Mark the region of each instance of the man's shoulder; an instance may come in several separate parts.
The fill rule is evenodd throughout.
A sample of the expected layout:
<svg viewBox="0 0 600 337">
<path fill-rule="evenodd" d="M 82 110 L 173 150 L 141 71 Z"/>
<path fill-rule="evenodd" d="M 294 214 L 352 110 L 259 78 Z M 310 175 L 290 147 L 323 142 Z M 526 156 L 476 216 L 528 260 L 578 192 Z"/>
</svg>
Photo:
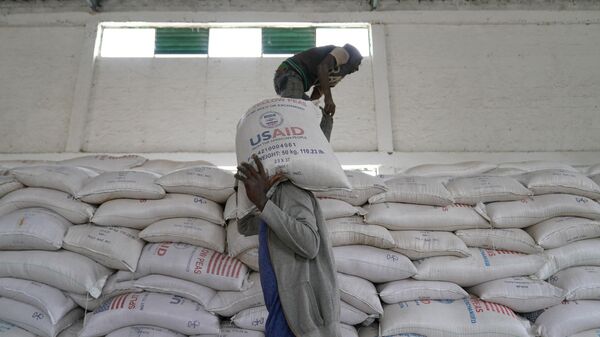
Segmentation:
<svg viewBox="0 0 600 337">
<path fill-rule="evenodd" d="M 310 200 L 314 198 L 312 192 L 297 186 L 288 180 L 281 183 L 277 186 L 277 193 L 281 199 L 281 197 L 298 199 L 305 200 Z"/>
</svg>

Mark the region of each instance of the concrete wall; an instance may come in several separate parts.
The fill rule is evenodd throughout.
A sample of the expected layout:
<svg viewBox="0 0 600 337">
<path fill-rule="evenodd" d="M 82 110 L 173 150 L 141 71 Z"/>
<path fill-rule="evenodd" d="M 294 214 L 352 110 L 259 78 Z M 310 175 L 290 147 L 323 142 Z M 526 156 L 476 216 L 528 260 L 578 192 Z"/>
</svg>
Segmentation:
<svg viewBox="0 0 600 337">
<path fill-rule="evenodd" d="M 255 101 L 272 95 L 271 75 L 279 59 L 98 59 L 90 63 L 94 35 L 86 34 L 86 28 L 103 21 L 207 22 L 214 21 L 251 21 L 370 22 L 384 25 L 386 50 L 386 64 L 372 64 L 367 60 L 360 72 L 347 79 L 334 89 L 338 112 L 332 143 L 337 151 L 375 151 L 378 147 L 376 121 L 383 116 L 373 90 L 374 67 L 384 67 L 389 80 L 391 120 L 384 124 L 392 128 L 394 151 L 596 151 L 600 150 L 600 43 L 600 12 L 493 11 L 423 12 L 281 13 L 107 13 L 92 15 L 86 13 L 20 14 L 14 9 L 0 15 L 0 153 L 41 152 L 62 152 L 79 119 L 83 121 L 79 149 L 91 152 L 228 152 L 233 150 L 234 130 L 238 116 Z M 90 98 L 83 103 L 73 103 L 86 89 Z"/>
</svg>

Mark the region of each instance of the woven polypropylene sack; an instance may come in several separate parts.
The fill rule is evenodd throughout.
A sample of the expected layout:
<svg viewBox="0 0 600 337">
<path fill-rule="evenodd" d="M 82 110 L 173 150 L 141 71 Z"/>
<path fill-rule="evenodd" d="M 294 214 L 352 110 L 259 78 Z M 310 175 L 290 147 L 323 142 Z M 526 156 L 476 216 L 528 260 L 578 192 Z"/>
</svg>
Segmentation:
<svg viewBox="0 0 600 337">
<path fill-rule="evenodd" d="M 596 328 L 598 329 L 593 329 L 585 331 L 575 334 L 568 336 L 571 337 L 599 337 L 600 335 L 600 328 Z"/>
<path fill-rule="evenodd" d="M 0 320 L 0 337 L 34 337 L 36 336 L 32 333 L 13 324 L 6 322 Z"/>
<path fill-rule="evenodd" d="M 106 155 L 91 155 L 89 156 L 84 156 L 65 160 L 57 162 L 58 165 L 64 165 L 86 167 L 96 169 L 102 171 L 120 171 L 132 168 L 144 164 L 147 160 L 146 158 L 135 155 L 112 156 Z"/>
<path fill-rule="evenodd" d="M 380 300 L 374 285 L 370 282 L 364 279 L 354 276 L 338 273 L 337 276 L 341 300 L 362 311 L 368 314 L 375 314 L 382 315 L 383 311 Z"/>
<path fill-rule="evenodd" d="M 207 161 L 200 160 L 192 161 L 176 161 L 160 159 L 150 159 L 140 165 L 131 169 L 136 170 L 158 173 L 162 176 L 178 170 L 199 166 L 214 166 L 213 164 Z"/>
<path fill-rule="evenodd" d="M 192 300 L 200 304 L 206 308 L 216 293 L 214 289 L 192 282 L 176 278 L 163 275 L 148 275 L 132 281 L 132 286 L 149 292 L 162 293 L 175 295 Z"/>
<path fill-rule="evenodd" d="M 245 309 L 253 307 L 261 306 L 265 304 L 259 274 L 257 273 L 252 273 L 249 278 L 249 282 L 251 283 L 251 287 L 243 291 L 220 291 L 214 296 L 206 307 L 206 309 L 222 316 L 228 317 L 232 316 Z"/>
<path fill-rule="evenodd" d="M 394 239 L 395 245 L 392 250 L 400 253 L 412 260 L 416 260 L 429 257 L 438 256 L 452 256 L 465 257 L 470 255 L 468 248 L 462 240 L 452 233 L 437 231 L 389 231 Z"/>
<path fill-rule="evenodd" d="M 440 180 L 435 178 L 404 176 L 399 176 L 385 181 L 388 191 L 375 195 L 369 198 L 369 203 L 395 202 L 417 204 L 442 206 L 446 206 L 454 203 L 453 197 Z"/>
<path fill-rule="evenodd" d="M 113 331 L 125 327 L 135 325 L 154 325 L 187 335 L 219 333 L 219 319 L 213 314 L 208 312 L 199 304 L 179 296 L 156 293 L 143 292 L 120 295 L 106 301 L 91 314 L 87 316 L 83 330 L 79 333 L 79 337 L 95 337 L 104 336 Z"/>
<path fill-rule="evenodd" d="M 121 171 L 117 172 L 109 172 L 103 173 L 89 181 L 79 192 L 77 196 L 82 201 L 93 204 L 100 204 L 112 199 L 162 199 L 165 195 L 165 190 L 155 182 L 158 178 L 158 175 L 152 173 L 131 171 Z"/>
<path fill-rule="evenodd" d="M 332 246 L 357 245 L 364 245 L 387 249 L 394 247 L 394 241 L 388 230 L 382 226 L 372 225 L 368 225 L 364 223 L 361 217 L 349 217 L 345 218 L 342 218 L 327 220 L 326 225 L 329 232 L 331 244 Z"/>
<path fill-rule="evenodd" d="M 556 169 L 577 172 L 577 169 L 567 164 L 558 162 L 543 161 L 535 160 L 530 161 L 500 163 L 498 166 L 499 169 L 509 169 L 507 168 L 522 170 L 520 171 L 530 172 L 544 170 L 549 170 Z"/>
<path fill-rule="evenodd" d="M 433 176 L 439 177 L 452 176 L 454 177 L 459 176 L 471 176 L 484 173 L 496 168 L 498 165 L 477 161 L 471 161 L 467 162 L 462 162 L 450 164 L 426 164 L 420 165 L 410 168 L 403 172 L 403 173 L 407 175 L 432 177 Z"/>
<path fill-rule="evenodd" d="M 164 176 L 157 180 L 157 183 L 163 187 L 168 193 L 179 193 L 196 195 L 201 196 L 219 203 L 225 203 L 228 198 L 234 193 L 235 178 L 231 173 L 213 166 L 200 166 L 189 168 L 176 171 Z"/>
<path fill-rule="evenodd" d="M 555 274 L 549 278 L 548 282 L 562 289 L 566 292 L 565 296 L 567 300 L 600 300 L 600 267 L 588 266 L 581 266 L 564 269 Z"/>
<path fill-rule="evenodd" d="M 10 171 L 20 182 L 27 186 L 54 189 L 68 193 L 75 196 L 88 180 L 98 175 L 96 171 L 80 167 L 52 165 L 44 165 L 40 166 L 36 166 L 16 168 Z"/>
<path fill-rule="evenodd" d="M 268 311 L 266 306 L 260 306 L 242 310 L 231 318 L 231 321 L 237 326 L 241 328 L 259 331 L 264 331 L 268 315 Z"/>
<path fill-rule="evenodd" d="M 535 275 L 539 278 L 545 280 L 559 271 L 568 268 L 578 266 L 600 266 L 600 238 L 578 241 L 565 246 L 553 249 L 547 250 L 543 253 L 547 261 Z"/>
<path fill-rule="evenodd" d="M 539 245 L 545 249 L 551 249 L 560 247 L 578 241 L 600 237 L 600 221 L 576 217 L 555 217 L 539 223 L 527 228 L 527 232 L 534 238 Z"/>
<path fill-rule="evenodd" d="M 527 254 L 534 254 L 543 252 L 543 248 L 536 244 L 532 237 L 526 232 L 521 229 L 513 228 L 507 229 L 480 229 L 460 230 L 455 233 L 468 247 L 473 247 L 500 250 L 506 250 L 519 252 Z"/>
<path fill-rule="evenodd" d="M 228 254 L 234 257 L 250 249 L 258 248 L 259 244 L 258 235 L 246 236 L 238 232 L 238 224 L 237 220 L 233 220 L 228 223 L 227 228 L 227 240 Z"/>
<path fill-rule="evenodd" d="M 317 198 L 318 202 L 320 206 L 323 217 L 327 220 L 332 219 L 345 217 L 349 217 L 355 215 L 365 215 L 366 211 L 359 207 L 354 206 L 344 201 L 336 199 L 326 198 Z"/>
<path fill-rule="evenodd" d="M 345 274 L 357 276 L 368 280 L 374 283 L 379 283 L 408 278 L 416 273 L 416 269 L 410 260 L 406 257 L 393 251 L 367 246 L 356 245 L 335 247 L 334 246 L 333 251 L 337 271 Z"/>
<path fill-rule="evenodd" d="M 438 281 L 420 281 L 412 279 L 405 279 L 386 283 L 378 285 L 377 289 L 381 298 L 384 303 L 391 304 L 416 300 L 428 299 L 429 300 L 460 299 L 469 297 L 468 293 L 462 288 L 455 283 Z"/>
<path fill-rule="evenodd" d="M 352 187 L 351 190 L 341 189 L 336 189 L 324 192 L 314 192 L 317 197 L 337 199 L 347 202 L 355 206 L 361 206 L 367 202 L 370 197 L 385 192 L 387 187 L 383 179 L 368 174 L 360 171 L 344 171 Z"/>
<path fill-rule="evenodd" d="M 342 323 L 340 326 L 341 333 L 341 337 L 358 337 L 358 332 L 354 326 Z"/>
<path fill-rule="evenodd" d="M 180 242 L 203 247 L 209 248 L 222 253 L 225 249 L 226 233 L 223 226 L 202 219 L 194 218 L 173 218 L 169 219 L 161 220 L 150 225 L 139 233 L 139 237 L 144 240 L 150 242 Z"/>
<path fill-rule="evenodd" d="M 68 229 L 72 224 L 67 220 L 61 216 L 50 210 L 42 208 L 27 208 L 15 211 L 0 217 L 0 250 L 57 250 L 61 248 L 63 243 L 63 239 Z"/>
<path fill-rule="evenodd" d="M 136 325 L 122 328 L 114 331 L 106 335 L 106 337 L 131 337 L 135 336 L 144 337 L 185 337 L 185 335 L 164 328 L 148 325 Z"/>
<path fill-rule="evenodd" d="M 0 198 L 1 198 L 7 194 L 16 190 L 20 189 L 24 187 L 24 185 L 17 181 L 16 178 L 9 176 L 0 176 Z"/>
<path fill-rule="evenodd" d="M 486 202 L 505 201 L 520 200 L 534 194 L 515 179 L 505 176 L 478 176 L 476 177 L 465 177 L 452 179 L 445 185 L 456 203 L 474 205 L 480 202 Z"/>
<path fill-rule="evenodd" d="M 561 304 L 552 307 L 543 312 L 535 321 L 536 332 L 538 336 L 547 337 L 562 337 L 571 335 L 592 329 L 598 328 L 600 320 L 600 301 L 566 301 Z"/>
<path fill-rule="evenodd" d="M 563 193 L 584 196 L 593 199 L 600 199 L 600 187 L 592 180 L 581 173 L 564 170 L 543 170 L 524 174 L 518 179 L 536 195 L 558 193 Z"/>
<path fill-rule="evenodd" d="M 49 337 L 55 337 L 63 330 L 74 323 L 82 317 L 84 312 L 79 308 L 75 308 L 62 317 L 58 322 L 52 323 L 49 317 L 38 308 L 34 306 L 7 298 L 2 297 L 0 300 L 0 319 L 20 327 L 29 331 L 38 336 Z"/>
</svg>

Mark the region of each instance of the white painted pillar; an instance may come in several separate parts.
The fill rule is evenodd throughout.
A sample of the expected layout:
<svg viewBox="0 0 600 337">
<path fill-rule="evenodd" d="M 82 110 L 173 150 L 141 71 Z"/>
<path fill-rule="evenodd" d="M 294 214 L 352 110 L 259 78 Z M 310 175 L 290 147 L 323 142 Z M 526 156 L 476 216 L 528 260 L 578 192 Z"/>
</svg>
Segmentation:
<svg viewBox="0 0 600 337">
<path fill-rule="evenodd" d="M 371 27 L 371 36 L 373 56 L 372 58 L 373 76 L 373 84 L 377 129 L 378 152 L 392 153 L 394 151 L 393 144 L 392 124 L 391 115 L 389 91 L 388 70 L 387 52 L 386 47 L 385 25 L 381 24 L 373 24 Z"/>
</svg>

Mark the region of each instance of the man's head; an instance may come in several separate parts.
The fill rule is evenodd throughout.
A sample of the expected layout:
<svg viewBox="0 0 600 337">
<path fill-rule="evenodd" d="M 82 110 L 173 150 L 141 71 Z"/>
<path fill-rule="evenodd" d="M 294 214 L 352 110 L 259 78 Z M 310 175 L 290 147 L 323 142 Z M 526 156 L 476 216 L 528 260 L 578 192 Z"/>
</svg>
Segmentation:
<svg viewBox="0 0 600 337">
<path fill-rule="evenodd" d="M 352 73 L 358 70 L 361 63 L 363 57 L 362 56 L 357 48 L 350 44 L 345 44 L 343 47 L 348 53 L 350 57 L 346 65 L 347 65 L 348 69 L 347 68 L 348 73 Z"/>
</svg>

